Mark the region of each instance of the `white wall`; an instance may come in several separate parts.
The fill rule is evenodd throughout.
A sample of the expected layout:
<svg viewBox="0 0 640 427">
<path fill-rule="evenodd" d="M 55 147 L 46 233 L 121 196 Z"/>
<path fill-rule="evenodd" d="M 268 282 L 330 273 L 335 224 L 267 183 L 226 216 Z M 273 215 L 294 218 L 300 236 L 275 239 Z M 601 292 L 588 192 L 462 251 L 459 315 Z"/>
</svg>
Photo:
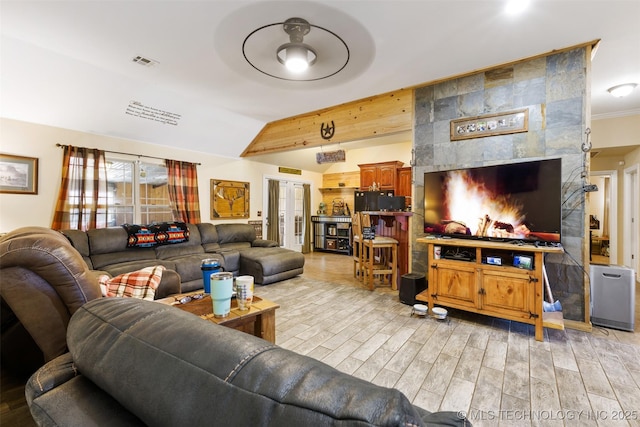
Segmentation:
<svg viewBox="0 0 640 427">
<path fill-rule="evenodd" d="M 604 152 L 597 155 L 591 159 L 590 166 L 591 172 L 604 171 L 616 171 L 618 179 L 618 186 L 617 197 L 618 201 L 617 218 L 611 218 L 611 221 L 616 221 L 618 225 L 616 242 L 617 260 L 620 265 L 625 258 L 625 243 L 629 236 L 629 231 L 623 228 L 623 199 L 625 192 L 623 174 L 624 169 L 634 166 L 640 165 L 640 115 L 629 116 L 609 119 L 593 120 L 592 125 L 592 144 L 595 151 L 601 148 L 627 147 L 632 148 L 631 152 L 625 155 L 608 155 Z M 590 193 L 590 203 L 599 203 L 600 193 Z M 640 211 L 640 199 L 638 208 Z"/>
<path fill-rule="evenodd" d="M 201 163 L 198 167 L 199 191 L 202 222 L 222 222 L 210 220 L 210 179 L 219 179 L 245 181 L 250 182 L 250 220 L 262 219 L 257 217 L 257 211 L 264 211 L 262 204 L 262 177 L 266 175 L 311 182 L 313 188 L 320 188 L 322 181 L 322 174 L 303 171 L 301 175 L 279 174 L 277 166 L 269 165 L 242 159 L 231 159 L 180 149 L 178 144 L 176 149 L 123 139 L 102 136 L 42 125 L 28 123 L 2 118 L 0 122 L 0 151 L 4 153 L 39 158 L 38 195 L 0 194 L 0 233 L 5 233 L 19 227 L 32 225 L 50 227 L 61 178 L 61 167 L 63 151 L 55 143 L 114 151 Z M 312 193 L 312 206 L 316 206 L 321 195 L 317 191 Z M 247 222 L 244 218 L 238 222 Z"/>
<path fill-rule="evenodd" d="M 405 163 L 405 167 L 410 166 L 412 145 L 412 141 L 386 145 L 375 146 L 354 150 L 348 150 L 346 154 L 346 162 L 332 164 L 331 167 L 324 173 L 333 173 L 359 171 L 358 164 L 373 163 L 391 161 L 400 161 Z"/>
<path fill-rule="evenodd" d="M 593 120 L 591 123 L 591 140 L 594 149 L 611 147 L 640 146 L 640 114 L 635 115 L 605 119 Z"/>
</svg>

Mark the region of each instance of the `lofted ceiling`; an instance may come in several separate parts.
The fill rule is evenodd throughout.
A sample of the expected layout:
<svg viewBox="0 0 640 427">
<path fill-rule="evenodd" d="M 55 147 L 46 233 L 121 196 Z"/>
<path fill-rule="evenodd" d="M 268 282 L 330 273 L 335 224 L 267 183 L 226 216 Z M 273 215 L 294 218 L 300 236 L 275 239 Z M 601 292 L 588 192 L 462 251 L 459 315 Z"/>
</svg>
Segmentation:
<svg viewBox="0 0 640 427">
<path fill-rule="evenodd" d="M 237 158 L 268 122 L 512 61 L 595 40 L 601 39 L 592 67 L 591 93 L 593 118 L 601 118 L 640 113 L 640 87 L 627 98 L 613 98 L 606 88 L 626 82 L 640 82 L 640 0 L 532 0 L 528 10 L 515 16 L 504 13 L 504 0 L 268 1 L 205 0 L 201 1 L 90 0 L 60 1 L 2 0 L 0 14 L 2 34 L 0 116 L 8 118 Z M 336 75 L 314 81 L 290 81 L 272 78 L 256 70 L 243 58 L 242 41 L 255 29 L 294 17 L 303 18 L 340 36 L 348 46 L 350 57 L 346 67 Z M 264 40 L 264 46 L 276 45 L 289 41 L 283 31 L 281 40 Z M 274 50 L 266 46 L 263 61 L 276 61 Z M 319 62 L 331 56 L 331 52 L 318 49 Z M 278 165 L 281 154 L 261 160 Z M 133 60 L 136 56 L 152 60 L 151 66 Z"/>
</svg>

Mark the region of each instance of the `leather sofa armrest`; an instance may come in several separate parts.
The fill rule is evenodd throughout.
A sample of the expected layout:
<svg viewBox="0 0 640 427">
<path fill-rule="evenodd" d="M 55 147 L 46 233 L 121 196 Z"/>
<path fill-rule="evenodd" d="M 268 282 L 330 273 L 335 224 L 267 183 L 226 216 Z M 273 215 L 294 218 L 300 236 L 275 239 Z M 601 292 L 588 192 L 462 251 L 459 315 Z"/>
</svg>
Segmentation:
<svg viewBox="0 0 640 427">
<path fill-rule="evenodd" d="M 271 240 L 261 239 L 257 239 L 252 242 L 252 247 L 278 247 L 279 245 L 277 241 Z"/>
<path fill-rule="evenodd" d="M 55 358 L 48 362 L 32 375 L 27 382 L 25 386 L 25 395 L 29 406 L 31 406 L 33 400 L 75 377 L 78 373 L 74 364 L 73 359 L 69 352 Z"/>
<path fill-rule="evenodd" d="M 25 386 L 25 396 L 33 419 L 38 426 L 88 425 L 139 426 L 145 426 L 133 413 L 126 410 L 122 405 L 92 382 L 78 371 L 70 353 L 66 353 L 50 361 L 33 374 Z"/>
<path fill-rule="evenodd" d="M 164 298 L 171 295 L 179 294 L 182 292 L 181 287 L 181 279 L 178 273 L 171 269 L 165 269 L 162 275 L 160 283 L 155 293 L 154 299 L 159 299 Z"/>
</svg>

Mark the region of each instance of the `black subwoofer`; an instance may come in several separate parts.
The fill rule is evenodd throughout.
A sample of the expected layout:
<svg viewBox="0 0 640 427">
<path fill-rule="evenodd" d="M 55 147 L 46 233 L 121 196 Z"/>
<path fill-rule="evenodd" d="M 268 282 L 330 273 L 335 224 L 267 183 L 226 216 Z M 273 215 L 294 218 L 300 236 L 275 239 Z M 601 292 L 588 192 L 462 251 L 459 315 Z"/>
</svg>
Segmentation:
<svg viewBox="0 0 640 427">
<path fill-rule="evenodd" d="M 415 296 L 426 289 L 427 289 L 427 282 L 424 274 L 418 273 L 409 273 L 402 276 L 400 285 L 399 296 L 400 302 L 405 304 L 412 305 L 416 303 Z"/>
</svg>

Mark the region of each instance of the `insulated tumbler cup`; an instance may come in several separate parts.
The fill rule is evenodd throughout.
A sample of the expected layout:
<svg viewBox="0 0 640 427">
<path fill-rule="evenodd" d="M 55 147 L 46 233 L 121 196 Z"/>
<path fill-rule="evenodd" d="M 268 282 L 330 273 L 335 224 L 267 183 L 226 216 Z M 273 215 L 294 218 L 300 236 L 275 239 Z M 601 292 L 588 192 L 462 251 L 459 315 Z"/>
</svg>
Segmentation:
<svg viewBox="0 0 640 427">
<path fill-rule="evenodd" d="M 217 259 L 204 259 L 201 264 L 201 268 L 203 276 L 203 281 L 204 293 L 210 294 L 211 292 L 210 281 L 210 277 L 212 273 L 220 272 L 224 270 L 223 269 Z"/>
<path fill-rule="evenodd" d="M 211 292 L 211 296 L 213 303 L 213 311 L 214 317 L 218 318 L 227 317 L 230 312 L 232 292 L 233 282 L 233 274 L 229 272 L 219 272 L 210 274 Z"/>
</svg>

